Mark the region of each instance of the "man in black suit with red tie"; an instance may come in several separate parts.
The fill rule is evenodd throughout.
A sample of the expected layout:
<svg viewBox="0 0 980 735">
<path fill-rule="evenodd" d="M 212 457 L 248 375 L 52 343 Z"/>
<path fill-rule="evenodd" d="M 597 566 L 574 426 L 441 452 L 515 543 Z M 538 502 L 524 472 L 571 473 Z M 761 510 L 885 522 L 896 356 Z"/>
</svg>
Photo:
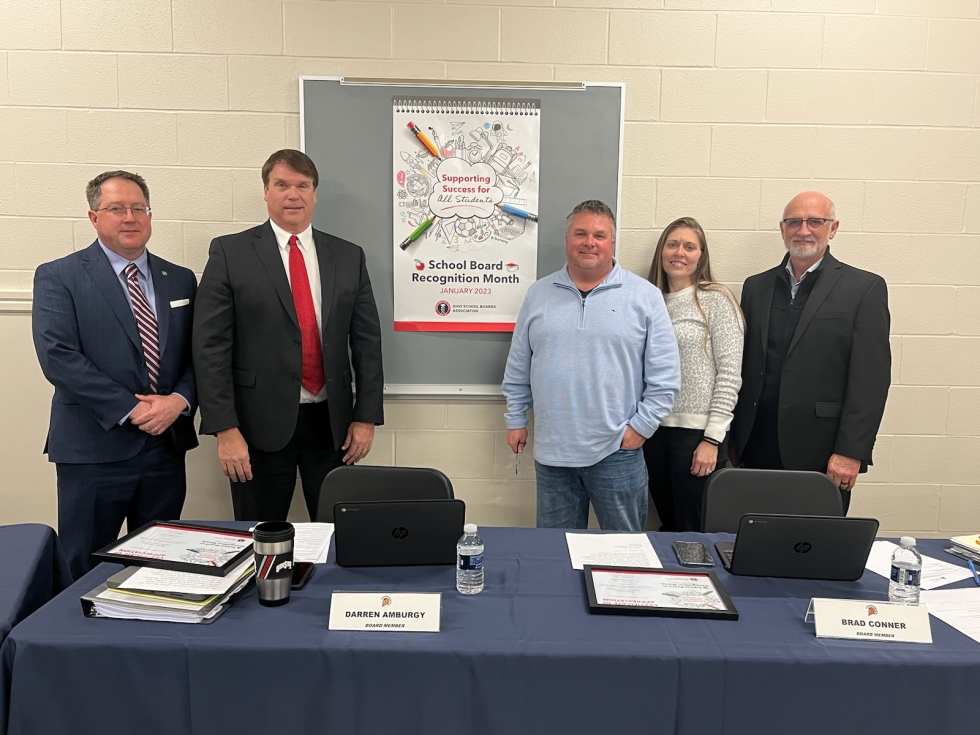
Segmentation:
<svg viewBox="0 0 980 735">
<path fill-rule="evenodd" d="M 319 175 L 312 160 L 300 151 L 285 149 L 272 154 L 261 170 L 270 220 L 254 229 L 213 239 L 199 290 L 193 330 L 193 354 L 202 419 L 200 433 L 217 435 L 219 462 L 230 480 L 235 517 L 239 520 L 284 520 L 288 513 L 298 467 L 309 516 L 315 520 L 320 484 L 331 468 L 360 461 L 371 450 L 375 425 L 383 423 L 383 382 L 380 323 L 362 248 L 311 227 Z M 352 391 L 352 364 L 357 386 L 356 403 Z"/>
<path fill-rule="evenodd" d="M 840 489 L 845 513 L 859 472 L 867 472 L 890 385 L 889 315 L 886 283 L 880 276 L 839 262 L 830 252 L 829 243 L 839 229 L 832 201 L 820 192 L 799 193 L 786 207 L 779 227 L 788 252 L 779 266 L 746 279 L 740 300 L 746 321 L 741 388 L 732 426 L 732 451 L 736 465 L 764 469 L 812 470 L 826 473 Z"/>
</svg>

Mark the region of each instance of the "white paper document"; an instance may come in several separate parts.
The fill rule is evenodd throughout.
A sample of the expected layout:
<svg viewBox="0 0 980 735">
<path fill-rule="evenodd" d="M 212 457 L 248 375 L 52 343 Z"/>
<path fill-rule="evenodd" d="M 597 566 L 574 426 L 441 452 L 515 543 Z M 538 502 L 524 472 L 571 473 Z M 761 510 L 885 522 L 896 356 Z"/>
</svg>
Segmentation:
<svg viewBox="0 0 980 735">
<path fill-rule="evenodd" d="M 967 568 L 929 557 L 922 556 L 923 566 L 921 574 L 921 590 L 929 590 L 963 580 L 971 578 L 972 574 Z M 890 575 L 892 554 L 898 546 L 892 542 L 880 540 L 874 542 L 866 565 L 867 569 L 888 579 Z"/>
<path fill-rule="evenodd" d="M 210 575 L 180 572 L 146 567 L 142 567 L 119 585 L 119 589 L 134 590 L 142 590 L 159 592 L 216 595 L 224 594 L 230 590 L 254 563 L 254 555 L 250 554 L 226 575 L 221 577 Z"/>
<path fill-rule="evenodd" d="M 934 591 L 924 591 L 920 593 L 920 602 L 927 606 L 929 613 L 974 640 L 980 643 L 980 587 L 975 588 Z"/>
<path fill-rule="evenodd" d="M 566 533 L 566 540 L 573 569 L 582 570 L 585 564 L 653 568 L 662 568 L 662 565 L 646 534 L 622 534 Z"/>
<path fill-rule="evenodd" d="M 294 562 L 302 562 L 325 563 L 327 558 L 330 542 L 334 529 L 334 523 L 294 523 L 295 534 L 294 543 Z"/>
</svg>

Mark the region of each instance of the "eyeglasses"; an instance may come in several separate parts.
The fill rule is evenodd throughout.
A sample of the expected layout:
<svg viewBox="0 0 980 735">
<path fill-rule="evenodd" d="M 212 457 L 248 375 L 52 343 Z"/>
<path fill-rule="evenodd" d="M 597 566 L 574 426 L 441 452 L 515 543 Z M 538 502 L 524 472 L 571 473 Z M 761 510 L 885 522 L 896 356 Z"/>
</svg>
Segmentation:
<svg viewBox="0 0 980 735">
<path fill-rule="evenodd" d="M 148 215 L 152 210 L 148 207 L 135 206 L 133 207 L 126 207 L 119 205 L 112 205 L 107 207 L 96 210 L 97 211 L 103 211 L 115 217 L 124 217 L 127 211 L 131 212 L 133 216 L 138 218 Z"/>
<path fill-rule="evenodd" d="M 809 218 L 805 219 L 797 218 L 787 218 L 780 221 L 789 229 L 794 230 L 799 229 L 805 220 L 809 229 L 814 230 L 822 228 L 826 224 L 835 220 L 832 218 Z"/>
</svg>

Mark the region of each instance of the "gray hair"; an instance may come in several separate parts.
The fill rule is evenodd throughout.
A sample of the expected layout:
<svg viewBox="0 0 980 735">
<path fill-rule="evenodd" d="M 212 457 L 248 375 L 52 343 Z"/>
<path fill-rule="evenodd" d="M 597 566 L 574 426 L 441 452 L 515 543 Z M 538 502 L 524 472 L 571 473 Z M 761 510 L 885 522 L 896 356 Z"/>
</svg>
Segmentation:
<svg viewBox="0 0 980 735">
<path fill-rule="evenodd" d="M 615 238 L 616 222 L 615 215 L 609 206 L 600 200 L 590 199 L 582 202 L 575 206 L 566 219 L 566 234 L 567 234 L 571 224 L 572 219 L 578 214 L 583 213 L 588 213 L 607 217 L 611 223 L 613 235 Z"/>
<path fill-rule="evenodd" d="M 93 211 L 97 211 L 100 207 L 102 196 L 101 188 L 103 183 L 111 179 L 122 179 L 130 181 L 138 185 L 141 190 L 148 206 L 150 203 L 150 197 L 148 187 L 144 179 L 138 174 L 120 170 L 113 171 L 108 171 L 98 175 L 87 184 L 85 192 L 89 207 Z"/>
</svg>

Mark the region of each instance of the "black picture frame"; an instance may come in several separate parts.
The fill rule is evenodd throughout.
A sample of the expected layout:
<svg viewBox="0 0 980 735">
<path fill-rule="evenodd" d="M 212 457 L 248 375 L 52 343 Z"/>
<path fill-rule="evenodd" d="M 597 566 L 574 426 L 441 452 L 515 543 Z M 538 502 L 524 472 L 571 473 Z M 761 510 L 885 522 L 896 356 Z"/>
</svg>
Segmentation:
<svg viewBox="0 0 980 735">
<path fill-rule="evenodd" d="M 666 617 L 691 618 L 700 618 L 737 621 L 740 615 L 714 571 L 706 569 L 678 568 L 666 568 L 662 569 L 608 565 L 598 565 L 586 564 L 583 568 L 591 613 L 606 614 L 640 615 Z M 593 576 L 594 572 L 622 572 L 636 574 L 651 574 L 682 577 L 701 577 L 709 580 L 725 609 L 719 610 L 653 605 L 612 604 L 600 603 L 597 598 Z"/>
<path fill-rule="evenodd" d="M 105 561 L 124 564 L 130 566 L 143 566 L 181 572 L 186 572 L 216 576 L 224 576 L 239 565 L 247 556 L 253 553 L 252 543 L 246 546 L 232 558 L 220 566 L 212 566 L 207 564 L 165 559 L 152 559 L 139 556 L 118 553 L 114 550 L 122 546 L 150 529 L 163 525 L 168 528 L 185 529 L 189 532 L 199 533 L 204 532 L 252 539 L 252 533 L 219 527 L 168 521 L 151 521 L 93 553 L 94 556 Z"/>
</svg>

